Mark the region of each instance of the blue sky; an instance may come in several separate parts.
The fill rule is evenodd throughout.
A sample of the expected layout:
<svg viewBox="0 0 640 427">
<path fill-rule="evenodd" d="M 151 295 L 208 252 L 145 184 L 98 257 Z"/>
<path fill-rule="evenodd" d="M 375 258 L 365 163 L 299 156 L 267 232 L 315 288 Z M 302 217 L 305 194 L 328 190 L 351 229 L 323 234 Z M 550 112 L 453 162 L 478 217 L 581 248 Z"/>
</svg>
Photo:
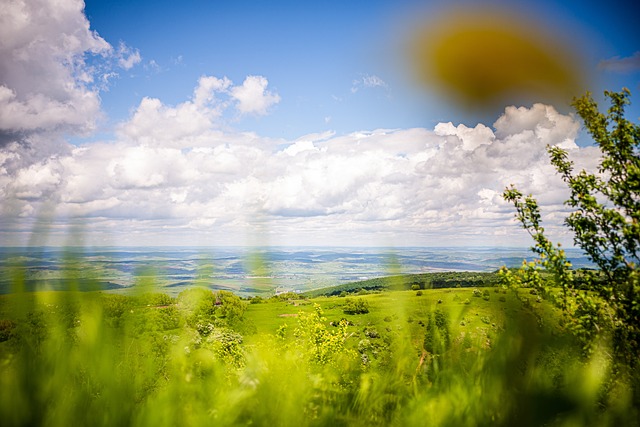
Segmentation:
<svg viewBox="0 0 640 427">
<path fill-rule="evenodd" d="M 400 41 L 390 39 L 395 9 L 379 2 L 362 2 L 345 5 L 340 2 L 304 5 L 294 2 L 189 2 L 177 5 L 173 2 L 159 2 L 150 6 L 140 3 L 133 5 L 121 3 L 114 7 L 88 3 L 87 16 L 94 17 L 92 24 L 105 37 L 120 40 L 137 47 L 148 61 L 154 61 L 159 67 L 139 70 L 129 76 L 122 76 L 103 97 L 103 104 L 122 119 L 142 96 L 157 96 L 169 103 L 179 103 L 190 93 L 196 80 L 203 74 L 229 77 L 236 82 L 251 74 L 267 76 L 272 88 L 280 94 L 282 101 L 267 120 L 250 118 L 238 126 L 276 137 L 295 137 L 308 133 L 331 129 L 345 132 L 376 127 L 403 127 L 419 124 L 396 94 L 384 88 L 352 94 L 353 81 L 386 72 L 389 51 L 394 52 L 390 45 Z"/>
<path fill-rule="evenodd" d="M 157 97 L 170 104 L 180 103 L 190 93 L 197 78 L 203 75 L 227 76 L 235 82 L 254 74 L 266 76 L 270 85 L 283 99 L 267 119 L 249 118 L 236 126 L 269 136 L 293 138 L 309 133 L 331 129 L 341 133 L 377 128 L 402 128 L 433 125 L 440 121 L 451 120 L 471 125 L 483 120 L 492 120 L 500 111 L 468 113 L 436 96 L 426 87 L 415 86 L 403 47 L 411 35 L 411 29 L 429 22 L 446 8 L 444 2 L 388 1 L 318 2 L 202 1 L 116 2 L 88 1 L 86 7 L 86 14 L 94 30 L 113 44 L 123 41 L 139 50 L 142 56 L 142 66 L 120 76 L 102 96 L 103 106 L 111 120 L 123 120 L 144 95 Z M 509 2 L 510 10 L 527 17 L 535 17 L 534 23 L 567 40 L 583 53 L 595 76 L 592 91 L 598 95 L 605 89 L 617 90 L 624 85 L 637 87 L 637 77 L 597 71 L 598 62 L 613 57 L 631 57 L 638 48 L 639 30 L 633 19 L 633 2 Z M 353 94 L 354 81 L 377 75 L 387 87 L 364 88 Z M 501 9 L 507 2 L 489 2 Z"/>
<path fill-rule="evenodd" d="M 431 28 L 457 10 L 507 12 L 553 44 L 564 45 L 582 61 L 579 68 L 595 98 L 604 108 L 603 89 L 631 88 L 633 105 L 628 110 L 631 120 L 640 117 L 640 51 L 637 7 L 630 1 L 591 2 L 337 1 L 318 2 L 260 1 L 143 1 L 15 0 L 0 10 L 0 242 L 5 245 L 66 244 L 81 235 L 84 243 L 100 245 L 245 245 L 249 244 L 401 246 L 530 245 L 529 238 L 513 221 L 513 210 L 499 195 L 510 182 L 538 196 L 548 228 L 560 242 L 572 243 L 562 225 L 566 190 L 547 162 L 546 144 L 565 146 L 580 167 L 596 168 L 598 154 L 567 104 L 537 92 L 478 108 L 464 108 L 440 86 L 417 81 L 407 47 L 418 29 Z"/>
</svg>

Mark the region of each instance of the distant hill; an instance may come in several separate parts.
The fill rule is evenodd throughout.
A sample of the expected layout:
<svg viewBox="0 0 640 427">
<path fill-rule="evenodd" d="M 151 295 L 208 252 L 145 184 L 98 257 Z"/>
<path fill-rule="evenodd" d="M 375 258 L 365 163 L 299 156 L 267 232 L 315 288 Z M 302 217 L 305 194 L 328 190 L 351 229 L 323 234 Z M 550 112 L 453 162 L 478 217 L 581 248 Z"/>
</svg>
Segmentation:
<svg viewBox="0 0 640 427">
<path fill-rule="evenodd" d="M 429 273 L 401 275 L 382 277 L 360 281 L 351 282 L 339 285 L 304 292 L 302 295 L 309 297 L 315 297 L 323 295 L 328 296 L 338 295 L 343 292 L 350 293 L 354 293 L 363 289 L 367 291 L 388 289 L 393 290 L 400 290 L 411 289 L 413 285 L 417 285 L 422 289 L 430 289 L 460 287 L 479 287 L 494 286 L 499 283 L 500 278 L 496 272 L 487 273 L 485 272 L 433 272 Z"/>
</svg>

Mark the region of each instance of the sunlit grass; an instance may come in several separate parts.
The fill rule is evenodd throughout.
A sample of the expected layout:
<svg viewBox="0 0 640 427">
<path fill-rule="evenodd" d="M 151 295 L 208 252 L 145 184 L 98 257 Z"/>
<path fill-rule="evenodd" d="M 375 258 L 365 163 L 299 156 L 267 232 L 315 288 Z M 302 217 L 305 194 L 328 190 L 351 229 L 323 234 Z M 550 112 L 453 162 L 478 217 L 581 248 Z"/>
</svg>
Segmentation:
<svg viewBox="0 0 640 427">
<path fill-rule="evenodd" d="M 22 292 L 18 269 L 14 293 L 0 297 L 0 391 L 0 411 L 4 425 L 267 425 L 271 426 L 338 425 L 456 426 L 461 425 L 549 425 L 574 426 L 638 424 L 630 380 L 610 365 L 605 342 L 587 359 L 578 344 L 562 327 L 560 312 L 548 302 L 538 301 L 524 289 L 508 291 L 500 287 L 409 290 L 399 282 L 396 290 L 307 299 L 295 294 L 249 301 L 203 288 L 182 293 L 175 299 L 159 293 L 154 272 L 141 273 L 129 295 L 89 291 L 92 279 L 73 275 L 82 268 L 69 261 L 69 292 Z M 369 312 L 348 314 L 347 301 L 365 301 Z"/>
</svg>

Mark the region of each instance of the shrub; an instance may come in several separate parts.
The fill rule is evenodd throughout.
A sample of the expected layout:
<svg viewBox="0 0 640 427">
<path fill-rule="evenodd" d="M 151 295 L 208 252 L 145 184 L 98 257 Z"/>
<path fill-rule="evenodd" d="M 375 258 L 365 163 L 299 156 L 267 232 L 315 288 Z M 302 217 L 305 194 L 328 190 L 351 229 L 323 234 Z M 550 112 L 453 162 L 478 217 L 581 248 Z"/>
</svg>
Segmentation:
<svg viewBox="0 0 640 427">
<path fill-rule="evenodd" d="M 364 334 L 369 338 L 375 339 L 380 338 L 380 335 L 376 328 L 370 328 L 368 327 L 364 329 Z"/>
<path fill-rule="evenodd" d="M 16 326 L 15 322 L 12 321 L 7 319 L 0 319 L 0 342 L 3 342 L 8 340 L 12 337 L 14 332 L 13 332 Z"/>
<path fill-rule="evenodd" d="M 347 298 L 343 307 L 343 312 L 346 314 L 365 314 L 369 312 L 369 305 L 368 301 L 362 298 Z"/>
<path fill-rule="evenodd" d="M 613 342 L 613 351 L 616 361 L 628 366 L 631 371 L 635 370 L 640 352 L 640 273 L 637 267 L 640 263 L 640 126 L 625 118 L 625 108 L 629 103 L 630 92 L 625 87 L 620 93 L 605 91 L 612 104 L 605 114 L 600 112 L 590 93 L 574 100 L 572 104 L 600 151 L 598 172 L 576 171 L 567 151 L 559 146 L 548 146 L 549 160 L 570 190 L 570 197 L 564 203 L 572 209 L 564 223 L 572 232 L 574 241 L 599 268 L 598 272 L 584 272 L 584 277 L 577 277 L 559 244 L 555 245 L 547 238 L 541 223 L 542 216 L 535 197 L 525 196 L 512 185 L 503 192 L 504 199 L 513 203 L 516 209 L 516 217 L 536 242 L 532 249 L 540 256 L 534 263 L 543 267 L 551 273 L 554 284 L 562 289 L 559 305 L 566 314 L 572 330 L 583 343 L 585 350 L 590 353 L 600 334 L 610 334 Z M 579 287 L 594 292 L 582 295 L 574 293 L 577 278 Z M 541 296 L 546 296 L 546 289 L 542 288 Z M 524 287 L 528 284 L 519 280 Z"/>
</svg>

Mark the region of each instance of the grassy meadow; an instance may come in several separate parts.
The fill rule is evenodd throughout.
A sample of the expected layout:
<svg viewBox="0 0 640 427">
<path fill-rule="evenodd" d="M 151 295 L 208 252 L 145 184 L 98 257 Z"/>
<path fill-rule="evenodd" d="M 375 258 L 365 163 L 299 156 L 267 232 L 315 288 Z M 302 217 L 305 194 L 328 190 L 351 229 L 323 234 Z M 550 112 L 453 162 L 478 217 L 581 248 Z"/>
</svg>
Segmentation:
<svg viewBox="0 0 640 427">
<path fill-rule="evenodd" d="M 638 412 L 630 384 L 633 376 L 619 372 L 608 362 L 606 341 L 587 354 L 566 329 L 561 310 L 524 288 L 510 289 L 502 285 L 424 289 L 414 280 L 391 279 L 380 289 L 369 290 L 354 286 L 333 296 L 290 294 L 242 299 L 229 292 L 198 288 L 187 289 L 175 297 L 155 292 L 151 279 L 141 280 L 127 295 L 96 291 L 22 292 L 18 276 L 14 292 L 0 297 L 0 413 L 5 426 L 34 425 L 60 426 L 79 425 L 163 425 L 376 426 L 465 426 L 488 425 L 549 426 L 638 425 Z"/>
</svg>

